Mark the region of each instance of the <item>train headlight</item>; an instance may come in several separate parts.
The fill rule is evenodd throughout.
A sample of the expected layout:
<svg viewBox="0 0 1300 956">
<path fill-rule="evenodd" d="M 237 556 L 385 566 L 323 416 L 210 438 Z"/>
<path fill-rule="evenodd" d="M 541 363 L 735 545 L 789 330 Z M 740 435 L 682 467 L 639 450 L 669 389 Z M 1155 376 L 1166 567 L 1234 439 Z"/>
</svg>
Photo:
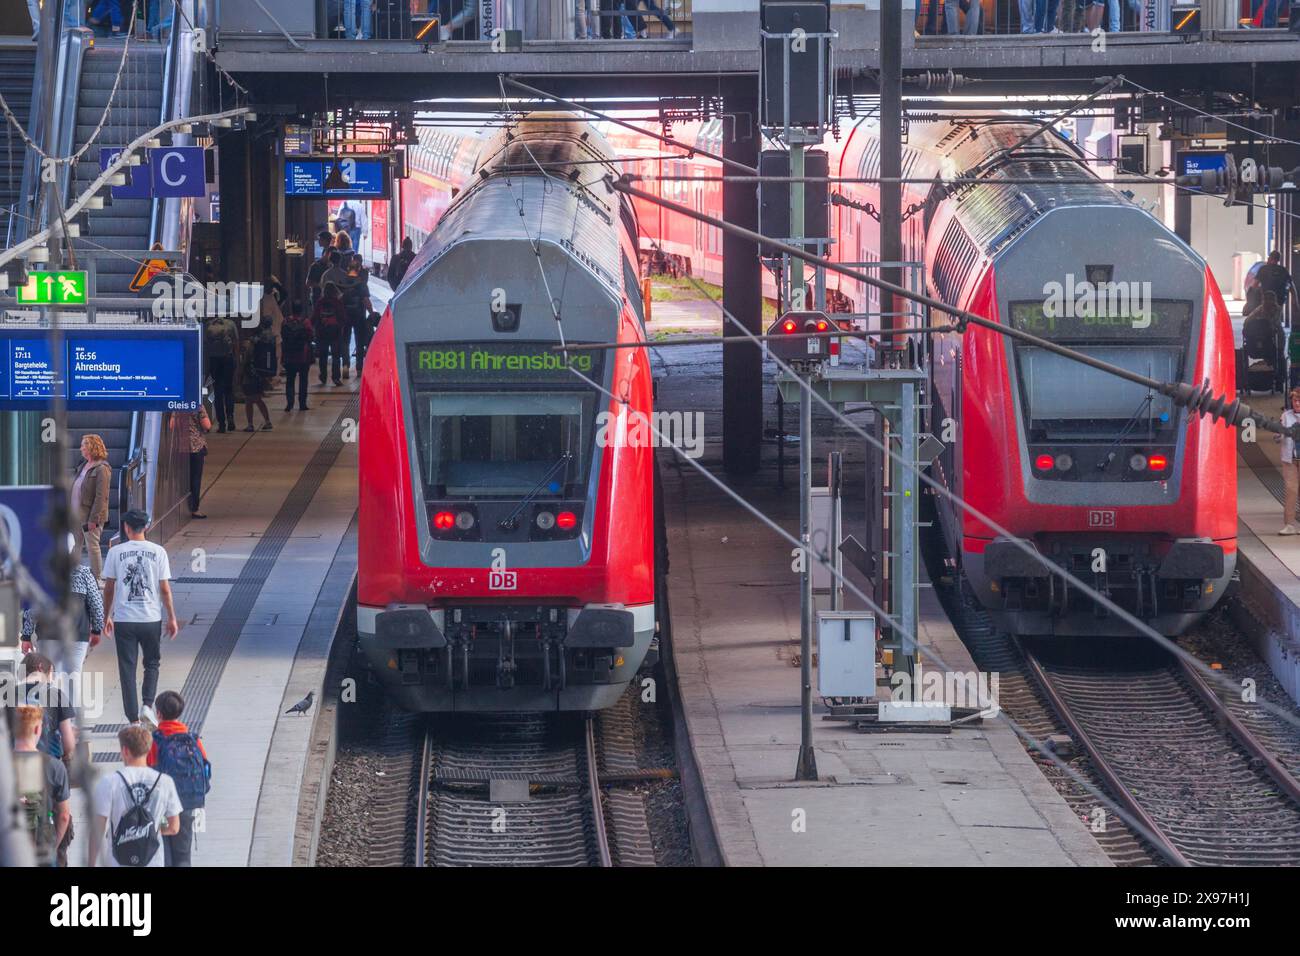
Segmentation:
<svg viewBox="0 0 1300 956">
<path fill-rule="evenodd" d="M 553 512 L 544 510 L 538 512 L 535 521 L 538 528 L 543 531 L 549 531 L 556 525 L 556 518 Z"/>
<path fill-rule="evenodd" d="M 1067 453 L 1063 453 L 1056 456 L 1055 461 L 1055 466 L 1057 470 L 1065 472 L 1071 470 L 1073 463 L 1072 456 Z"/>
<path fill-rule="evenodd" d="M 1035 461 L 1036 468 L 1041 471 L 1051 471 L 1055 464 L 1055 460 L 1051 454 L 1039 454 Z"/>
<path fill-rule="evenodd" d="M 455 521 L 455 526 L 462 531 L 467 531 L 473 528 L 475 523 L 475 518 L 472 512 L 468 511 L 461 511 L 456 514 Z"/>
<path fill-rule="evenodd" d="M 1142 471 L 1146 469 L 1148 462 L 1147 457 L 1139 453 L 1134 453 L 1129 460 L 1129 465 L 1132 471 Z"/>
<path fill-rule="evenodd" d="M 1156 471 L 1163 471 L 1167 466 L 1168 462 L 1166 456 L 1159 454 L 1153 454 L 1148 459 L 1148 464 L 1151 470 Z"/>
</svg>

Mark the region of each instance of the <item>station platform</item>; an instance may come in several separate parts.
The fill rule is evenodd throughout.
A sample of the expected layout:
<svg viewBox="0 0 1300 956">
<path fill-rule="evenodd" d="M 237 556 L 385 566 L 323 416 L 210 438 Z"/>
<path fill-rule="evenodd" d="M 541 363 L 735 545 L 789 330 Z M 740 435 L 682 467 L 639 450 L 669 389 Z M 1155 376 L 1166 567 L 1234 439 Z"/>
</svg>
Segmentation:
<svg viewBox="0 0 1300 956">
<path fill-rule="evenodd" d="M 1033 762 L 1011 729 L 996 719 L 945 735 L 930 733 L 860 733 L 845 724 L 823 721 L 824 706 L 815 706 L 814 744 L 820 780 L 811 783 L 793 781 L 800 738 L 799 681 L 799 577 L 791 571 L 791 547 L 671 452 L 660 452 L 670 558 L 668 582 L 672 632 L 672 655 L 691 746 L 723 862 L 731 866 L 894 865 L 1108 866 L 1111 862 Z M 961 672 L 977 670 L 929 588 L 922 591 L 920 641 Z M 798 495 L 775 491 L 770 473 L 734 485 L 750 502 L 789 528 L 797 528 Z"/>
<path fill-rule="evenodd" d="M 1285 536 L 1277 534 L 1284 524 L 1284 484 L 1279 468 L 1281 446 L 1271 434 L 1259 432 L 1255 443 L 1238 442 L 1238 567 L 1239 577 L 1237 610 L 1249 614 L 1255 620 L 1242 622 L 1244 631 L 1251 636 L 1256 652 L 1264 659 L 1293 700 L 1300 704 L 1300 535 Z M 1278 418 L 1282 411 L 1282 396 L 1246 395 L 1248 404 Z"/>
<path fill-rule="evenodd" d="M 349 533 L 356 510 L 356 445 L 350 427 L 357 414 L 356 377 L 341 387 L 318 387 L 313 373 L 308 411 L 283 412 L 282 393 L 267 395 L 274 431 L 210 433 L 201 506 L 208 519 L 191 521 L 167 541 L 175 606 L 182 629 L 173 643 L 164 642 L 158 691 L 179 689 L 187 703 L 182 719 L 201 736 L 213 765 L 213 786 L 207 798 L 205 830 L 196 834 L 194 866 L 290 865 L 312 719 L 283 713 L 313 689 L 320 696 L 328 651 L 355 576 L 356 546 Z M 103 676 L 97 703 L 85 716 L 96 774 L 121 768 L 116 735 L 124 720 L 113 642 L 106 639 L 86 657 L 86 672 Z M 77 834 L 69 854 L 73 865 L 84 865 L 91 830 L 86 795 L 75 789 L 72 801 Z M 238 422 L 243 427 L 243 407 L 236 406 Z"/>
</svg>

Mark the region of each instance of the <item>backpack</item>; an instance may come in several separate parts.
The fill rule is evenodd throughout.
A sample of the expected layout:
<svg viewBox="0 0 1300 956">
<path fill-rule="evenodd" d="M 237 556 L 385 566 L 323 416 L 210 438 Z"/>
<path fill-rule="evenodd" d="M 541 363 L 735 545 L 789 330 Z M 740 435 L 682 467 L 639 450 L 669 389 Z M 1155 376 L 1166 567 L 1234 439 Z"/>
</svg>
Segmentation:
<svg viewBox="0 0 1300 956">
<path fill-rule="evenodd" d="M 345 310 L 350 317 L 363 315 L 365 297 L 368 291 L 366 284 L 359 275 L 355 280 L 344 287 L 342 291 L 342 298 Z"/>
<path fill-rule="evenodd" d="M 44 788 L 33 791 L 23 791 L 19 793 L 19 803 L 26 829 L 31 837 L 37 852 L 38 862 L 46 861 L 54 857 L 56 830 L 52 806 Z M 45 760 L 45 756 L 38 753 L 29 755 L 15 754 L 15 758 L 32 758 L 36 760 Z M 40 781 L 45 782 L 45 768 L 41 767 Z"/>
<path fill-rule="evenodd" d="M 282 328 L 282 335 L 283 357 L 285 362 L 310 362 L 310 335 L 304 323 L 295 319 L 285 322 Z"/>
<path fill-rule="evenodd" d="M 204 757 L 200 748 L 198 736 L 189 732 L 164 735 L 159 731 L 154 731 L 153 736 L 157 751 L 157 761 L 154 769 L 171 777 L 176 787 L 183 809 L 187 811 L 204 807 L 206 794 L 211 788 L 211 763 Z"/>
<path fill-rule="evenodd" d="M 340 330 L 341 326 L 341 318 L 339 314 L 341 307 L 341 300 L 327 300 L 323 300 L 320 312 L 321 318 L 319 332 L 322 336 L 334 338 Z"/>
<path fill-rule="evenodd" d="M 272 377 L 276 374 L 278 367 L 276 355 L 276 344 L 274 338 L 269 336 L 260 336 L 254 341 L 252 364 L 254 369 L 263 376 Z"/>
<path fill-rule="evenodd" d="M 160 772 L 142 800 L 136 800 L 135 790 L 120 771 L 116 774 L 125 784 L 131 803 L 113 829 L 111 839 L 113 857 L 119 865 L 133 867 L 147 866 L 161 848 L 161 839 L 156 821 L 148 809 L 148 803 L 162 776 Z"/>
<path fill-rule="evenodd" d="M 221 320 L 214 320 L 206 326 L 204 334 L 205 353 L 209 358 L 218 357 L 227 357 L 233 354 L 233 343 L 227 323 Z"/>
</svg>

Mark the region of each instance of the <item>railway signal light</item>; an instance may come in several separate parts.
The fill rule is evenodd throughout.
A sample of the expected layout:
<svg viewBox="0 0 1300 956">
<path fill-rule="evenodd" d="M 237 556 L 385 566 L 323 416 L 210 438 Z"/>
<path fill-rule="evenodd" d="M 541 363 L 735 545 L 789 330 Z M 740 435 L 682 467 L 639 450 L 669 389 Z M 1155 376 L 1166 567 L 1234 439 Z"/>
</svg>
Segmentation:
<svg viewBox="0 0 1300 956">
<path fill-rule="evenodd" d="M 819 311 L 796 311 L 785 313 L 768 329 L 766 347 L 775 358 L 787 363 L 796 363 L 800 365 L 819 364 L 831 354 L 830 342 L 836 341 L 813 337 L 817 334 L 831 331 L 831 323 L 826 313 Z"/>
<path fill-rule="evenodd" d="M 438 530 L 447 531 L 452 529 L 456 523 L 456 515 L 450 511 L 439 511 L 434 516 L 434 525 Z"/>
</svg>

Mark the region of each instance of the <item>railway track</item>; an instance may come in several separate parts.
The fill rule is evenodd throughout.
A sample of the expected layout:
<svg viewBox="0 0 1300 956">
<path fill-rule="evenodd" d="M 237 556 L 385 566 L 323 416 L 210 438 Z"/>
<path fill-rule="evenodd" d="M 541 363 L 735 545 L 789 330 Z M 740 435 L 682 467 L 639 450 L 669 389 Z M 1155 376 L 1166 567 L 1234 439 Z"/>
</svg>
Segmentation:
<svg viewBox="0 0 1300 956">
<path fill-rule="evenodd" d="M 410 789 L 405 815 L 403 864 L 418 866 L 578 866 L 655 865 L 643 798 L 637 792 L 618 789 L 619 784 L 659 778 L 662 772 L 637 769 L 630 714 L 621 705 L 601 715 L 488 715 L 427 720 L 411 739 L 407 760 L 410 779 L 421 782 L 414 789 L 394 779 L 388 789 L 395 796 Z"/>
<path fill-rule="evenodd" d="M 1031 650 L 1025 651 L 1027 665 L 1076 743 L 1085 749 L 1111 794 L 1154 835 L 1156 852 L 1172 865 L 1300 865 L 1300 784 L 1271 751 L 1196 673 L 1180 662 L 1139 663 L 1132 666 L 1082 666 L 1045 660 Z"/>
</svg>

